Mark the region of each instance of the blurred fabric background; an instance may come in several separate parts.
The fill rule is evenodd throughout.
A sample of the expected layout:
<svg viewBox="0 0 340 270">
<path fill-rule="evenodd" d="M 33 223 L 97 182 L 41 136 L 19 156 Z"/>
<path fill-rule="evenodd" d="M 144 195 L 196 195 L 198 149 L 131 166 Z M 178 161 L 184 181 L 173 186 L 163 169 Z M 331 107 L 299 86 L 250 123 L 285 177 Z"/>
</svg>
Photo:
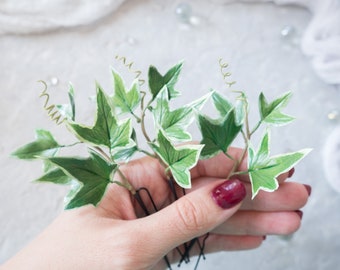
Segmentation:
<svg viewBox="0 0 340 270">
<path fill-rule="evenodd" d="M 94 105 L 89 98 L 95 94 L 95 81 L 99 82 L 107 92 L 112 92 L 111 66 L 126 75 L 128 85 L 133 78 L 115 58 L 116 55 L 124 56 L 146 75 L 148 66 L 152 64 L 164 72 L 179 61 L 184 61 L 184 69 L 178 87 L 183 95 L 179 101 L 184 104 L 192 100 L 192 96 L 202 96 L 212 88 L 221 90 L 228 94 L 219 70 L 218 60 L 222 58 L 229 63 L 233 80 L 237 81 L 236 87 L 246 92 L 252 104 L 257 105 L 258 94 L 262 91 L 271 99 L 289 90 L 293 92 L 293 98 L 286 111 L 298 119 L 287 127 L 272 129 L 273 154 L 309 147 L 315 149 L 296 169 L 294 180 L 312 185 L 313 191 L 309 204 L 304 208 L 302 227 L 297 233 L 288 237 L 270 236 L 258 250 L 221 253 L 207 256 L 207 260 L 201 262 L 199 269 L 306 269 L 336 269 L 340 263 L 338 253 L 340 249 L 340 71 L 340 0 L 229 1 L 225 0 L 195 1 L 115 0 L 95 1 L 36 0 L 27 2 L 7 0 L 0 3 L 0 109 L 0 116 L 2 127 L 0 131 L 0 192 L 0 264 L 24 246 L 54 219 L 63 208 L 63 197 L 67 191 L 66 187 L 30 183 L 41 174 L 41 164 L 16 160 L 10 157 L 10 153 L 20 146 L 34 139 L 34 129 L 41 128 L 51 130 L 59 140 L 67 138 L 64 129 L 50 121 L 43 108 L 44 101 L 38 97 L 43 88 L 37 81 L 42 79 L 48 83 L 52 103 L 62 103 L 67 101 L 68 82 L 75 86 L 78 117 L 89 124 L 93 122 Z M 181 269 L 192 269 L 194 265 L 184 266 Z"/>
</svg>

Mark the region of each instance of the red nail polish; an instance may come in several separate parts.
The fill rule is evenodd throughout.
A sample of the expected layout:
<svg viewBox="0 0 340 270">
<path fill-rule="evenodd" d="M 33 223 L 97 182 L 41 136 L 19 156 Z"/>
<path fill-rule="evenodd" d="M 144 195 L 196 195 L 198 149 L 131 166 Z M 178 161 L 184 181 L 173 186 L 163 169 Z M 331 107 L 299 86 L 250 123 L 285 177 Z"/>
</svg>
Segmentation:
<svg viewBox="0 0 340 270">
<path fill-rule="evenodd" d="M 246 190 L 244 185 L 240 180 L 236 179 L 231 179 L 233 180 L 228 180 L 224 182 L 220 185 L 214 188 L 212 192 L 212 196 L 217 205 L 224 209 L 227 209 L 233 207 L 244 199 L 246 195 Z"/>
<path fill-rule="evenodd" d="M 295 168 L 294 167 L 290 169 L 288 173 L 288 178 L 291 178 L 293 175 L 295 171 Z"/>
<path fill-rule="evenodd" d="M 300 210 L 296 210 L 295 213 L 297 213 L 299 216 L 301 220 L 303 216 L 303 212 Z"/>
<path fill-rule="evenodd" d="M 305 187 L 307 191 L 309 196 L 311 195 L 312 187 L 310 185 L 304 184 Z"/>
</svg>

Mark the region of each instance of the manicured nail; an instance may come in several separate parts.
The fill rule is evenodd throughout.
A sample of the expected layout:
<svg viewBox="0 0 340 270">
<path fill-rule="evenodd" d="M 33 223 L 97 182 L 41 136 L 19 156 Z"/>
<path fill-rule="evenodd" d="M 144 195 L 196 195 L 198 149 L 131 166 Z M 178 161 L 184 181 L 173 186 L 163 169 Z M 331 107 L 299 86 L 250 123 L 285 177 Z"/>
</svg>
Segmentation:
<svg viewBox="0 0 340 270">
<path fill-rule="evenodd" d="M 303 212 L 300 210 L 296 210 L 295 212 L 299 215 L 299 216 L 301 220 L 303 216 Z"/>
<path fill-rule="evenodd" d="M 228 180 L 224 182 L 220 185 L 215 188 L 212 192 L 212 196 L 217 205 L 224 209 L 227 209 L 233 207 L 244 199 L 246 195 L 246 190 L 244 185 L 240 180 L 236 179 L 231 179 L 233 180 Z"/>
<path fill-rule="evenodd" d="M 266 240 L 266 236 L 267 237 L 265 234 L 262 238 L 264 239 L 262 240 Z"/>
<path fill-rule="evenodd" d="M 288 173 L 288 178 L 290 178 L 294 175 L 295 169 L 294 167 L 290 169 Z"/>
<path fill-rule="evenodd" d="M 307 191 L 309 196 L 311 195 L 312 187 L 310 185 L 304 184 L 305 187 Z"/>
</svg>

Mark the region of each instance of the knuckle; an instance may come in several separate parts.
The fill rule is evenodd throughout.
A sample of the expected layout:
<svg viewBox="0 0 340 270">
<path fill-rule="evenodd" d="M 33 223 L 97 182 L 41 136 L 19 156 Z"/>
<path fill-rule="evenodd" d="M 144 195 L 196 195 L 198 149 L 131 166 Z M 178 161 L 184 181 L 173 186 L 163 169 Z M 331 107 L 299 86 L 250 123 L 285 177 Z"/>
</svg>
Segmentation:
<svg viewBox="0 0 340 270">
<path fill-rule="evenodd" d="M 176 204 L 177 211 L 178 215 L 178 229 L 185 233 L 188 231 L 194 231 L 201 230 L 203 229 L 207 219 L 206 215 L 203 210 L 204 208 L 199 205 L 194 204 L 191 200 L 184 196 L 180 199 L 182 200 L 180 204 Z"/>
</svg>

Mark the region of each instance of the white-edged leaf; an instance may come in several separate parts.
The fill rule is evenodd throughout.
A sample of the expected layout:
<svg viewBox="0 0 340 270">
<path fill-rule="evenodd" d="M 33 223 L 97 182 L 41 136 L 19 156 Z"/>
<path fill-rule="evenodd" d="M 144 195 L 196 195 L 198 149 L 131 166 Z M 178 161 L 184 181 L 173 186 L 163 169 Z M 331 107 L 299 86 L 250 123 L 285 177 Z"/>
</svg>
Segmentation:
<svg viewBox="0 0 340 270">
<path fill-rule="evenodd" d="M 201 115 L 198 116 L 199 127 L 202 135 L 201 143 L 204 147 L 201 154 L 203 158 L 209 158 L 221 152 L 226 153 L 228 148 L 237 136 L 241 130 L 242 126 L 236 123 L 235 118 L 235 112 L 232 108 L 227 115 L 220 119 L 210 119 L 209 117 Z"/>
<path fill-rule="evenodd" d="M 291 92 L 287 92 L 278 98 L 269 103 L 262 92 L 259 96 L 259 108 L 261 119 L 264 122 L 271 125 L 278 126 L 286 125 L 294 120 L 294 117 L 284 114 L 281 111 L 287 104 L 292 95 L 292 93 Z"/>
<path fill-rule="evenodd" d="M 112 74 L 114 79 L 114 91 L 113 102 L 115 109 L 119 109 L 119 113 L 132 113 L 135 109 L 140 103 L 141 98 L 139 89 L 139 85 L 137 81 L 133 82 L 131 89 L 127 91 L 124 83 L 122 78 L 121 77 L 116 71 L 112 70 Z"/>
<path fill-rule="evenodd" d="M 94 126 L 90 127 L 85 126 L 74 122 L 68 122 L 72 132 L 81 140 L 97 146 L 105 146 L 109 148 L 111 153 L 113 152 L 116 147 L 123 147 L 129 144 L 132 131 L 131 119 L 127 119 L 119 122 L 113 114 L 112 109 L 104 92 L 98 84 L 97 89 L 97 109 L 95 122 Z"/>
<path fill-rule="evenodd" d="M 288 171 L 292 168 L 312 150 L 308 149 L 305 149 L 298 151 L 270 157 L 269 140 L 269 134 L 267 130 L 260 143 L 259 149 L 256 152 L 250 144 L 248 150 L 248 169 L 249 177 L 251 182 L 252 190 L 252 199 L 256 196 L 260 190 L 271 192 L 276 190 L 279 185 L 277 179 L 279 175 Z"/>
<path fill-rule="evenodd" d="M 180 63 L 170 68 L 172 69 L 168 70 L 164 76 L 160 74 L 156 67 L 152 66 L 149 67 L 148 76 L 149 87 L 154 100 L 158 94 L 162 89 L 165 86 L 168 90 L 169 99 L 179 96 L 180 93 L 175 89 L 175 84 L 177 83 L 179 75 L 181 71 L 182 67 L 182 63 Z"/>
<path fill-rule="evenodd" d="M 195 118 L 195 113 L 200 110 L 206 102 L 210 95 L 210 94 L 204 96 L 196 100 L 189 104 L 177 109 L 171 111 L 169 107 L 168 89 L 165 86 L 159 93 L 156 99 L 156 105 L 153 111 L 154 121 L 155 119 L 155 124 L 158 129 L 162 129 L 166 136 L 172 141 L 187 141 L 191 140 L 191 134 L 187 130 L 188 126 L 192 123 Z"/>
<path fill-rule="evenodd" d="M 90 158 L 64 157 L 53 157 L 48 159 L 72 178 L 77 180 L 81 185 L 81 187 L 77 186 L 77 190 L 72 198 L 65 209 L 69 209 L 82 206 L 88 204 L 92 204 L 96 206 L 100 201 L 104 194 L 107 186 L 111 181 L 112 174 L 114 173 L 117 168 L 117 164 L 113 163 L 109 163 L 94 151 L 90 151 Z"/>
<path fill-rule="evenodd" d="M 60 146 L 53 136 L 49 131 L 41 129 L 35 130 L 36 134 L 36 140 L 23 146 L 19 148 L 11 154 L 11 155 L 21 159 L 35 159 L 39 157 L 47 157 L 52 156 L 56 154 L 60 147 Z"/>
<path fill-rule="evenodd" d="M 190 188 L 191 184 L 190 169 L 197 164 L 203 145 L 186 145 L 175 147 L 171 143 L 165 135 L 160 130 L 158 135 L 157 144 L 152 142 L 151 146 L 155 152 L 162 160 L 168 167 L 166 169 L 171 171 L 173 177 L 177 184 L 183 188 Z"/>
</svg>

